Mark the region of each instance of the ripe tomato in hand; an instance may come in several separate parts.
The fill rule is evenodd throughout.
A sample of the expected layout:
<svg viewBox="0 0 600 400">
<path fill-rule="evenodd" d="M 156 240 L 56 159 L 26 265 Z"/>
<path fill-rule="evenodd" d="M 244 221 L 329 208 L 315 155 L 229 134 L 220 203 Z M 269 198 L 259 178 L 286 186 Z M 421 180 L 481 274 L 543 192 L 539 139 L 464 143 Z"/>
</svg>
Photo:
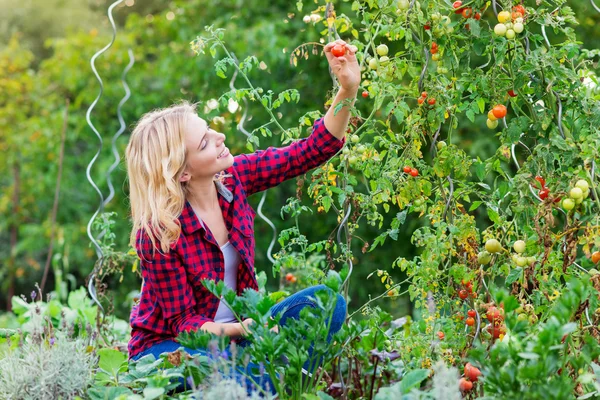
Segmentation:
<svg viewBox="0 0 600 400">
<path fill-rule="evenodd" d="M 341 57 L 345 55 L 346 51 L 346 50 L 345 46 L 340 44 L 335 44 L 331 50 L 332 54 L 336 57 Z"/>
</svg>

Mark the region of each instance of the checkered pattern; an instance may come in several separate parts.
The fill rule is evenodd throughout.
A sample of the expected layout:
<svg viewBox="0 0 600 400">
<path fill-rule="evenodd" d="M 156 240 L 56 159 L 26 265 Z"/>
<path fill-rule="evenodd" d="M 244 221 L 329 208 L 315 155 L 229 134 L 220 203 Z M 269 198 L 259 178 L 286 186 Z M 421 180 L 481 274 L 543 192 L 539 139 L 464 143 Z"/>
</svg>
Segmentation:
<svg viewBox="0 0 600 400">
<path fill-rule="evenodd" d="M 179 220 L 182 230 L 178 241 L 172 244 L 169 253 L 161 254 L 158 250 L 152 255 L 152 245 L 146 233 L 138 232 L 136 243 L 144 283 L 139 303 L 132 308 L 130 320 L 132 331 L 128 349 L 130 358 L 159 342 L 174 339 L 180 332 L 199 329 L 205 322 L 213 321 L 220 301 L 203 287 L 201 281 L 207 279 L 219 281 L 224 279 L 224 258 L 219 246 L 209 229 L 203 228 L 187 200 Z M 275 186 L 284 181 L 305 173 L 327 161 L 343 147 L 346 138 L 340 140 L 327 131 L 323 118 L 316 120 L 311 135 L 282 148 L 270 148 L 234 157 L 234 165 L 224 172 L 233 175 L 222 182 L 233 195 L 231 202 L 219 191 L 219 202 L 229 234 L 229 242 L 239 251 L 242 261 L 238 269 L 237 288 L 238 295 L 247 288 L 258 290 L 254 265 L 254 218 L 256 214 L 247 201 L 247 196 Z"/>
</svg>

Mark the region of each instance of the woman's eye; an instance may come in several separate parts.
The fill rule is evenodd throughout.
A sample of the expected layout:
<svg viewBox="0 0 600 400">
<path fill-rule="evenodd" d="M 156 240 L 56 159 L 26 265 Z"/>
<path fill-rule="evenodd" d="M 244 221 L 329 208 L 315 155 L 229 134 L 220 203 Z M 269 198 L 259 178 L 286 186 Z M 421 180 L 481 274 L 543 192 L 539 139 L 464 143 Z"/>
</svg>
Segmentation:
<svg viewBox="0 0 600 400">
<path fill-rule="evenodd" d="M 204 139 L 203 144 L 201 148 L 202 149 L 204 149 L 206 147 L 207 143 L 206 139 L 205 141 Z"/>
</svg>

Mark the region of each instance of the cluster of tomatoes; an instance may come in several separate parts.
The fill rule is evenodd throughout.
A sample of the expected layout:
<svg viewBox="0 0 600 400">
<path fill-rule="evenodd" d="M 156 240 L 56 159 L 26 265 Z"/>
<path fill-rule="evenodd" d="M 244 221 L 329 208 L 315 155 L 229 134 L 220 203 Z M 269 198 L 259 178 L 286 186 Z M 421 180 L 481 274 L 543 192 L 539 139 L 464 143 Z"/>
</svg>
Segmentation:
<svg viewBox="0 0 600 400">
<path fill-rule="evenodd" d="M 502 335 L 506 334 L 506 327 L 504 324 L 504 312 L 502 308 L 498 308 L 493 305 L 488 308 L 486 316 L 490 323 L 486 327 L 486 329 L 494 339 L 498 339 Z"/>
<path fill-rule="evenodd" d="M 425 101 L 426 99 L 428 103 L 430 105 L 435 105 L 436 103 L 436 99 L 433 97 L 431 97 L 428 99 L 427 100 L 428 94 L 425 90 L 424 92 L 422 92 L 420 97 L 419 97 L 417 101 L 419 105 L 423 104 Z"/>
<path fill-rule="evenodd" d="M 459 380 L 459 388 L 463 393 L 471 391 L 473 387 L 473 383 L 478 381 L 478 378 L 482 375 L 481 371 L 470 363 L 467 363 L 464 368 L 464 377 Z"/>
<path fill-rule="evenodd" d="M 489 129 L 495 129 L 498 125 L 498 119 L 501 119 L 505 117 L 507 113 L 507 107 L 501 104 L 498 104 L 493 107 L 488 113 L 487 117 L 488 117 L 486 122 Z"/>
<path fill-rule="evenodd" d="M 462 7 L 463 3 L 462 1 L 458 0 L 453 3 L 453 7 L 455 10 L 455 14 L 460 14 L 465 18 L 471 18 L 471 17 L 477 20 L 480 20 L 481 16 L 482 15 L 478 12 L 473 13 L 473 9 L 470 7 Z"/>
<path fill-rule="evenodd" d="M 462 281 L 464 288 L 459 290 L 458 295 L 460 299 L 465 300 L 470 296 L 474 298 L 475 296 L 476 298 L 476 294 L 473 290 L 473 287 L 472 282 L 469 281 L 467 282 Z"/>
<path fill-rule="evenodd" d="M 403 171 L 408 174 L 409 174 L 414 177 L 417 177 L 419 174 L 418 170 L 409 166 L 404 166 Z"/>
<path fill-rule="evenodd" d="M 512 13 L 508 11 L 501 11 L 497 16 L 499 23 L 494 28 L 495 35 L 504 36 L 508 39 L 514 39 L 516 35 L 522 33 L 524 30 L 524 20 L 526 13 L 525 7 L 521 5 L 517 5 L 512 8 Z"/>
<path fill-rule="evenodd" d="M 295 283 L 297 282 L 297 278 L 294 274 L 290 273 L 287 273 L 285 277 L 286 281 L 290 282 L 291 283 Z"/>
</svg>

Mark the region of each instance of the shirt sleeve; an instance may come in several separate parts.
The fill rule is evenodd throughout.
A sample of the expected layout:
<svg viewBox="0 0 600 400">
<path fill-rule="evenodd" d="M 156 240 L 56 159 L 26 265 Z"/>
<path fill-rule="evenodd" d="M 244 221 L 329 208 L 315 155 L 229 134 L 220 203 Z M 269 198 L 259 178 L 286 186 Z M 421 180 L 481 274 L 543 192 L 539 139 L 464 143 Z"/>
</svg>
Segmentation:
<svg viewBox="0 0 600 400">
<path fill-rule="evenodd" d="M 327 161 L 337 153 L 345 144 L 346 138 L 340 140 L 328 131 L 324 123 L 324 117 L 315 121 L 312 132 L 310 136 L 299 140 L 285 147 L 278 148 L 270 147 L 265 150 L 259 150 L 253 153 L 237 155 L 234 159 L 234 168 L 238 174 L 241 183 L 247 195 L 263 191 L 275 186 L 284 181 L 305 173 Z"/>
<path fill-rule="evenodd" d="M 149 238 L 145 233 L 140 241 L 140 233 L 138 233 L 138 240 L 136 240 L 136 249 L 141 260 L 140 262 L 142 274 L 144 281 L 144 289 L 148 290 L 153 301 L 154 307 L 159 307 L 165 323 L 174 336 L 184 331 L 197 330 L 205 323 L 213 320 L 197 314 L 195 310 L 196 302 L 192 287 L 188 281 L 185 269 L 180 256 L 176 250 L 177 245 L 173 245 L 168 254 L 156 249 L 153 254 L 152 244 Z"/>
</svg>

